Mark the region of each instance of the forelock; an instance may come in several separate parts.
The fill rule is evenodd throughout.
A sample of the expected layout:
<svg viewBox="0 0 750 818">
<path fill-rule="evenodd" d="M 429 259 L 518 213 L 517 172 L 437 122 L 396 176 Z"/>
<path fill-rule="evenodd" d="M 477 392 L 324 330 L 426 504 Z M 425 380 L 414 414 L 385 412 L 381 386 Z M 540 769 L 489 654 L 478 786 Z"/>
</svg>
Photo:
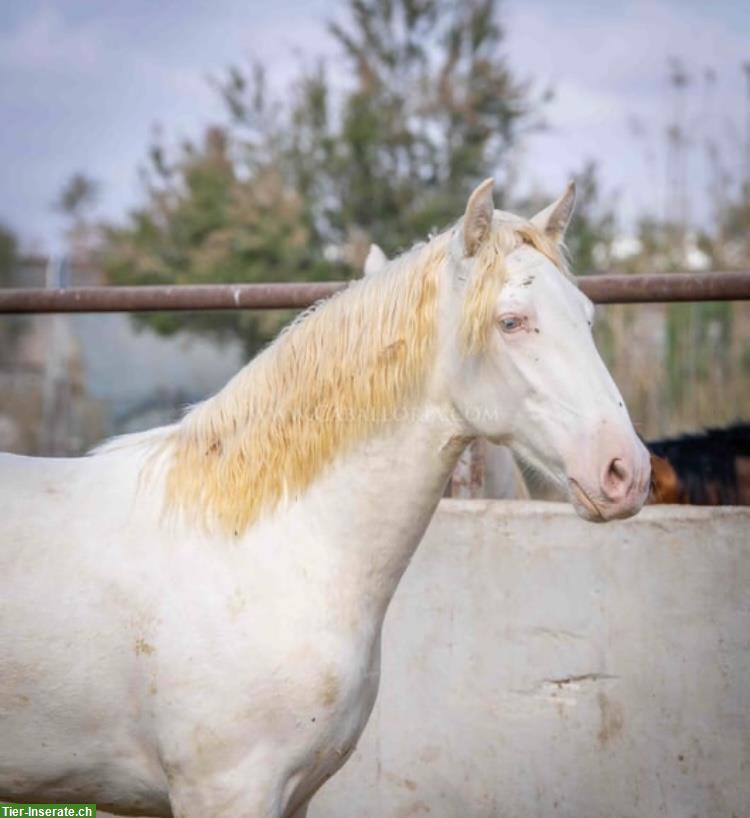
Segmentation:
<svg viewBox="0 0 750 818">
<path fill-rule="evenodd" d="M 487 347 L 494 323 L 495 306 L 501 290 L 507 279 L 507 256 L 523 245 L 528 245 L 545 256 L 566 276 L 570 276 L 563 248 L 531 223 L 520 218 L 500 211 L 495 214 L 491 233 L 481 246 L 474 259 L 474 269 L 464 301 L 459 330 L 459 340 L 463 354 L 468 356 L 482 353 Z"/>
</svg>

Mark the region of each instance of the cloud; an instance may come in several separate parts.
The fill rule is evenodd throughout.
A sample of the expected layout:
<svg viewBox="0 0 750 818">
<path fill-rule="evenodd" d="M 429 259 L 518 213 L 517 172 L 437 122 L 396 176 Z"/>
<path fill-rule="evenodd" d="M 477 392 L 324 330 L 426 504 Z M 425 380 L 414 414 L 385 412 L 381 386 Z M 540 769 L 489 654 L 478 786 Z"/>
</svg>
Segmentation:
<svg viewBox="0 0 750 818">
<path fill-rule="evenodd" d="M 129 1 L 116 2 L 5 0 L 14 15 L 0 14 L 0 220 L 9 220 L 27 236 L 41 236 L 48 244 L 58 242 L 60 222 L 48 207 L 68 175 L 81 168 L 103 180 L 103 214 L 116 219 L 137 200 L 136 168 L 144 155 L 153 122 L 161 122 L 170 142 L 199 133 L 204 124 L 222 118 L 223 110 L 205 78 L 220 74 L 227 64 L 259 59 L 267 66 L 275 87 L 283 90 L 298 73 L 299 66 L 334 51 L 324 20 L 344 7 L 326 0 L 279 0 L 265 4 L 234 0 Z M 663 130 L 669 114 L 666 69 L 669 55 L 683 56 L 689 68 L 698 74 L 709 64 L 719 72 L 710 110 L 699 93 L 691 115 L 703 135 L 709 128 L 726 131 L 743 93 L 739 64 L 745 58 L 750 23 L 729 4 L 629 0 L 616 4 L 567 0 L 564 10 L 556 0 L 506 0 L 500 7 L 508 33 L 509 67 L 518 74 L 533 78 L 538 89 L 552 84 L 558 93 L 546 112 L 550 130 L 531 139 L 523 150 L 522 184 L 551 192 L 562 187 L 569 173 L 590 157 L 600 160 L 606 186 L 624 190 L 625 213 L 663 207 Z M 627 124 L 634 115 L 641 121 L 647 137 L 636 141 Z M 696 158 L 692 172 L 698 188 L 701 163 Z M 653 157 L 645 159 L 646 141 Z"/>
<path fill-rule="evenodd" d="M 246 1 L 218 0 L 210 6 L 192 1 L 155 4 L 147 0 L 93 6 L 80 0 L 69 0 L 63 5 L 24 3 L 14 22 L 0 30 L 0 117 L 6 125 L 0 131 L 0 221 L 9 222 L 28 239 L 39 239 L 49 246 L 60 246 L 61 221 L 49 206 L 69 174 L 81 169 L 103 181 L 102 213 L 116 219 L 138 199 L 136 168 L 143 159 L 154 122 L 163 124 L 166 137 L 171 143 L 198 134 L 207 123 L 221 120 L 225 114 L 207 79 L 220 74 L 229 62 L 242 64 L 255 57 L 267 65 L 277 87 L 284 87 L 296 72 L 302 55 L 326 51 L 327 38 L 319 0 L 306 3 L 284 0 L 250 11 Z"/>
<path fill-rule="evenodd" d="M 0 32 L 0 67 L 6 71 L 34 72 L 78 70 L 95 65 L 101 57 L 103 44 L 101 32 L 95 24 L 74 28 L 67 25 L 59 11 L 47 4 L 38 8 L 13 31 Z"/>
<path fill-rule="evenodd" d="M 708 138 L 724 139 L 726 119 L 733 119 L 743 94 L 740 64 L 747 58 L 746 45 L 750 20 L 740 27 L 725 4 L 691 6 L 685 3 L 631 1 L 618 4 L 600 4 L 596 7 L 574 2 L 561 15 L 558 3 L 530 1 L 506 4 L 509 63 L 519 73 L 533 77 L 539 86 L 552 85 L 556 91 L 555 98 L 545 114 L 551 129 L 532 139 L 526 154 L 527 184 L 532 187 L 560 188 L 570 172 L 590 157 L 599 161 L 606 185 L 623 191 L 623 211 L 628 221 L 643 210 L 661 214 L 665 205 L 665 129 L 673 114 L 674 100 L 668 85 L 668 58 L 682 58 L 692 80 L 684 122 L 691 133 L 692 145 L 689 171 L 695 200 L 693 211 L 696 216 L 706 215 L 706 203 L 699 201 L 707 171 L 701 145 Z M 707 67 L 715 69 L 718 78 L 709 95 L 702 79 Z M 634 118 L 640 123 L 642 138 L 634 139 L 631 126 Z"/>
</svg>

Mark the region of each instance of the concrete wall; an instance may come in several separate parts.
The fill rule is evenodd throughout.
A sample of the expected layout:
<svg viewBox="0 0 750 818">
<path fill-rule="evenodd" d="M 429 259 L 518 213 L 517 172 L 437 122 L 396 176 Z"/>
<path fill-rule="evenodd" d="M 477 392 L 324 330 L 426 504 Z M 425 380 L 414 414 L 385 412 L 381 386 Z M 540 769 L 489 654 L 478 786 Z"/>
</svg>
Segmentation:
<svg viewBox="0 0 750 818">
<path fill-rule="evenodd" d="M 495 818 L 655 818 L 747 818 L 750 814 L 750 510 L 651 507 L 634 520 L 599 526 L 582 522 L 564 505 L 524 502 L 447 500 L 443 503 L 399 589 L 387 619 L 383 643 L 383 675 L 378 703 L 354 757 L 313 800 L 309 818 Z"/>
</svg>

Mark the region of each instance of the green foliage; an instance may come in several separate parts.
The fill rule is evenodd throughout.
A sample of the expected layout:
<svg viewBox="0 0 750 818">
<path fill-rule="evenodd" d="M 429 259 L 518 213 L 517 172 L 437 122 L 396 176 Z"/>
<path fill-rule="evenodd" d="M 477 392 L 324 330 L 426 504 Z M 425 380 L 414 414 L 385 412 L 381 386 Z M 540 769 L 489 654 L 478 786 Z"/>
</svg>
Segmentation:
<svg viewBox="0 0 750 818">
<path fill-rule="evenodd" d="M 0 225 L 0 286 L 10 286 L 12 282 L 11 280 L 17 257 L 18 246 L 15 234 L 7 227 Z"/>
<path fill-rule="evenodd" d="M 55 203 L 55 208 L 62 213 L 76 221 L 82 218 L 84 213 L 88 210 L 97 202 L 99 195 L 99 184 L 84 174 L 79 172 L 72 175 L 63 187 Z"/>
<path fill-rule="evenodd" d="M 321 64 L 303 72 L 286 98 L 271 92 L 262 67 L 256 64 L 247 71 L 233 65 L 214 85 L 225 104 L 229 120 L 225 127 L 208 129 L 202 144 L 186 144 L 171 157 L 158 141 L 151 148 L 144 176 L 145 200 L 123 225 L 108 228 L 105 234 L 104 264 L 114 283 L 194 283 L 321 279 L 358 275 L 371 240 L 392 254 L 459 215 L 474 183 L 496 173 L 523 129 L 533 127 L 529 89 L 514 79 L 502 56 L 503 36 L 495 0 L 458 4 L 435 0 L 349 0 L 349 24 L 329 26 L 341 53 L 333 68 Z M 250 352 L 279 327 L 279 316 L 232 313 L 140 317 L 141 321 L 164 333 L 183 328 L 242 338 Z M 331 72 L 350 78 L 347 87 L 334 93 Z"/>
<path fill-rule="evenodd" d="M 607 271 L 612 263 L 612 246 L 615 236 L 616 224 L 612 199 L 603 201 L 597 167 L 594 162 L 587 162 L 579 173 L 575 174 L 577 198 L 575 215 L 566 235 L 566 244 L 577 274 L 588 274 L 595 271 Z"/>
<path fill-rule="evenodd" d="M 258 168 L 252 177 L 242 179 L 230 155 L 230 144 L 223 129 L 211 128 L 202 146 L 185 145 L 172 167 L 160 166 L 161 154 L 153 149 L 145 205 L 132 213 L 128 225 L 106 229 L 103 262 L 109 277 L 115 283 L 162 284 L 206 284 L 216 282 L 258 282 L 299 278 L 318 279 L 341 272 L 330 265 L 323 265 L 320 254 L 315 252 L 306 222 L 304 201 L 285 185 L 278 170 L 272 167 Z M 241 337 L 251 354 L 284 318 L 270 314 L 196 312 L 189 314 L 140 315 L 137 320 L 167 335 L 178 330 L 207 331 L 221 338 Z"/>
<path fill-rule="evenodd" d="M 686 304 L 670 304 L 667 309 L 667 368 L 669 380 L 671 402 L 677 406 L 684 398 L 687 390 L 701 383 L 709 383 L 713 377 L 719 376 L 728 379 L 730 362 L 727 352 L 731 345 L 733 322 L 732 304 L 728 302 L 698 302 Z"/>
<path fill-rule="evenodd" d="M 332 25 L 331 30 L 342 49 L 355 84 L 342 105 L 340 125 L 311 133 L 312 138 L 320 137 L 327 150 L 325 175 L 333 181 L 329 218 L 340 240 L 354 229 L 363 230 L 389 253 L 397 251 L 428 230 L 442 226 L 460 214 L 471 188 L 484 177 L 495 173 L 530 116 L 529 90 L 513 78 L 501 55 L 503 35 L 494 0 L 460 4 L 425 0 L 355 0 L 351 3 L 352 19 L 348 27 Z"/>
<path fill-rule="evenodd" d="M 13 274 L 17 263 L 18 255 L 18 239 L 11 229 L 0 224 L 0 287 L 14 286 Z M 0 363 L 7 365 L 12 359 L 16 340 L 22 334 L 28 319 L 24 316 L 0 316 Z"/>
<path fill-rule="evenodd" d="M 721 202 L 721 206 L 717 206 L 717 225 L 712 232 L 705 231 L 701 236 L 701 248 L 709 255 L 716 269 L 748 269 L 750 265 L 750 180 L 747 180 L 735 197 L 730 197 L 725 194 Z"/>
</svg>

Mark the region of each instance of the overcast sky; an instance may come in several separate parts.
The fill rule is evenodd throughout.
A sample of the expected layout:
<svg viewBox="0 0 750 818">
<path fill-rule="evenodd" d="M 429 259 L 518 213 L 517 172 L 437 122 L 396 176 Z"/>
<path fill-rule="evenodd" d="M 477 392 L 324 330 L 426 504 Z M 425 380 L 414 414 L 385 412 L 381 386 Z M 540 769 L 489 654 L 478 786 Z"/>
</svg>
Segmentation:
<svg viewBox="0 0 750 818">
<path fill-rule="evenodd" d="M 138 199 L 137 166 L 144 156 L 153 124 L 160 122 L 170 140 L 199 133 L 204 124 L 222 119 L 222 110 L 205 78 L 220 73 L 227 64 L 251 56 L 263 60 L 281 85 L 295 75 L 300 60 L 333 53 L 324 20 L 341 16 L 342 3 L 335 0 L 69 0 L 1 0 L 0 5 L 0 219 L 18 231 L 27 245 L 50 249 L 60 247 L 60 222 L 50 206 L 64 181 L 79 168 L 103 182 L 100 216 L 117 219 Z M 529 140 L 522 153 L 522 187 L 555 191 L 588 157 L 599 161 L 607 191 L 619 194 L 619 211 L 625 224 L 639 211 L 662 214 L 665 198 L 664 128 L 668 118 L 667 58 L 680 56 L 696 79 L 710 66 L 717 77 L 711 100 L 696 91 L 688 119 L 696 146 L 710 133 L 722 140 L 728 164 L 741 171 L 748 116 L 741 65 L 750 58 L 750 2 L 746 0 L 619 0 L 506 0 L 502 10 L 509 64 L 518 76 L 532 80 L 538 89 L 553 85 L 557 95 L 547 110 L 548 131 Z M 688 164 L 694 219 L 702 215 L 701 192 L 707 179 L 697 146 Z M 635 116 L 646 132 L 636 139 L 629 124 Z"/>
</svg>

